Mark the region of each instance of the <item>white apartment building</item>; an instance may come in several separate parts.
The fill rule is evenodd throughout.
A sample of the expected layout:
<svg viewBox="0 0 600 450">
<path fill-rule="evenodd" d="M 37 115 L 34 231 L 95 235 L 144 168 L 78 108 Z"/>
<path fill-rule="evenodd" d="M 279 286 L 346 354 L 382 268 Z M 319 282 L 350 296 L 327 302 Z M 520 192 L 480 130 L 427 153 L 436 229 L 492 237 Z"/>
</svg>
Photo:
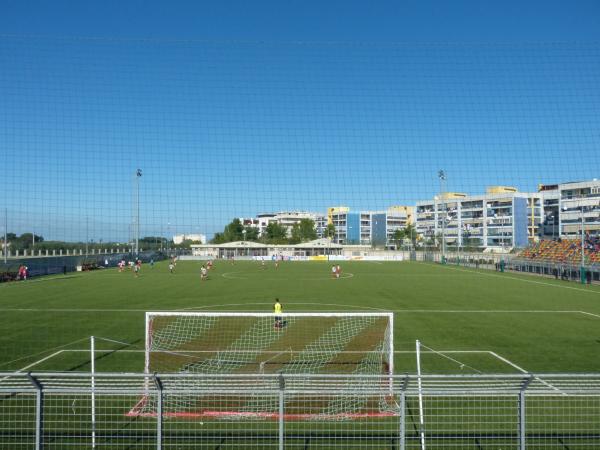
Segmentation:
<svg viewBox="0 0 600 450">
<path fill-rule="evenodd" d="M 557 193 L 559 206 L 559 233 L 562 238 L 572 239 L 581 238 L 582 228 L 584 233 L 593 236 L 600 236 L 600 181 L 595 179 L 590 181 L 563 183 L 558 185 Z"/>
<path fill-rule="evenodd" d="M 318 238 L 323 236 L 324 228 L 327 224 L 327 220 L 324 215 L 305 211 L 282 211 L 284 212 L 270 213 L 262 213 L 257 215 L 256 218 L 240 218 L 241 223 L 245 226 L 258 228 L 259 236 L 263 234 L 270 223 L 275 222 L 286 228 L 288 236 L 291 236 L 291 231 L 294 225 L 298 223 L 303 219 L 314 220 Z"/>
<path fill-rule="evenodd" d="M 513 247 L 524 247 L 535 238 L 543 217 L 541 194 L 518 193 L 513 187 L 489 187 L 485 195 L 471 196 L 460 193 L 444 193 L 430 201 L 417 202 L 416 211 L 416 222 L 417 234 L 423 243 L 441 241 L 442 245 L 461 247 L 467 246 L 489 248 L 507 251 Z"/>
<path fill-rule="evenodd" d="M 585 233 L 591 235 L 600 235 L 600 181 L 593 180 L 549 185 L 539 185 L 537 193 L 519 193 L 516 189 L 501 186 L 488 188 L 486 195 L 472 196 L 459 193 L 445 193 L 429 201 L 416 202 L 416 226 L 419 237 L 425 242 L 431 242 L 435 237 L 450 246 L 476 246 L 482 248 L 506 249 L 525 246 L 540 239 L 555 239 L 560 238 L 573 239 L 581 237 L 582 226 Z"/>
<path fill-rule="evenodd" d="M 336 243 L 346 245 L 371 245 L 381 247 L 392 245 L 393 241 L 393 236 L 396 230 L 405 228 L 413 220 L 414 208 L 403 206 L 390 207 L 387 211 L 352 211 L 347 207 L 333 207 L 328 209 L 328 221 L 334 225 L 336 231 L 333 240 Z"/>
<path fill-rule="evenodd" d="M 182 243 L 183 241 L 188 240 L 196 242 L 198 242 L 201 244 L 205 244 L 206 242 L 206 235 L 202 234 L 179 234 L 173 236 L 173 243 L 177 245 Z"/>
</svg>

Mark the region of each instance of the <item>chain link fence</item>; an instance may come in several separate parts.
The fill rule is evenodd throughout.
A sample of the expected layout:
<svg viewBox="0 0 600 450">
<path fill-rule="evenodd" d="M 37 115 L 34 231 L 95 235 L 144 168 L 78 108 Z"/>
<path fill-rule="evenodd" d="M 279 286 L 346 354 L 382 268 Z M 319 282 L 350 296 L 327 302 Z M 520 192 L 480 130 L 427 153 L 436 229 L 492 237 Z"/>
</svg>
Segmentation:
<svg viewBox="0 0 600 450">
<path fill-rule="evenodd" d="M 600 448 L 600 374 L 572 375 L 514 375 L 400 376 L 232 375 L 149 374 L 0 373 L 0 449 L 68 449 L 72 448 L 133 449 L 222 449 L 227 448 L 288 449 L 523 449 L 527 448 L 560 449 Z"/>
</svg>

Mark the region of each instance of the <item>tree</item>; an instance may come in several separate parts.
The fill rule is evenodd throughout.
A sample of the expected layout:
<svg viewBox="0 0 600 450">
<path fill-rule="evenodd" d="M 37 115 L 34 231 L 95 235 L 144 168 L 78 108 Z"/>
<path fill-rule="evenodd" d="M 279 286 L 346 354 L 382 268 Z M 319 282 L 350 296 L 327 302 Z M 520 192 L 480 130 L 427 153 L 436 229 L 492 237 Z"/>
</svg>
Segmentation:
<svg viewBox="0 0 600 450">
<path fill-rule="evenodd" d="M 287 243 L 287 231 L 285 227 L 276 222 L 270 222 L 267 226 L 264 233 L 263 239 L 266 243 L 277 244 L 283 244 Z"/>
<path fill-rule="evenodd" d="M 7 238 L 12 248 L 18 250 L 29 249 L 33 247 L 34 238 L 36 244 L 41 243 L 45 240 L 41 235 L 35 235 L 31 233 L 24 233 L 17 237 L 12 233 L 8 233 Z M 11 241 L 11 239 L 14 235 L 14 237 Z"/>
<path fill-rule="evenodd" d="M 245 240 L 250 241 L 257 241 L 259 238 L 259 231 L 257 227 L 247 226 L 245 228 L 244 226 L 245 234 Z"/>
<path fill-rule="evenodd" d="M 211 242 L 215 244 L 220 244 L 225 242 L 224 238 L 223 233 L 217 233 L 219 232 L 215 233 Z"/>
<path fill-rule="evenodd" d="M 234 218 L 231 223 L 226 226 L 223 232 L 223 236 L 226 242 L 240 241 L 243 240 L 243 232 L 244 228 L 241 222 L 238 218 Z"/>
<path fill-rule="evenodd" d="M 395 230 L 392 236 L 392 240 L 395 244 L 397 249 L 401 247 L 402 243 L 406 237 L 404 229 L 399 229 Z"/>
<path fill-rule="evenodd" d="M 328 224 L 324 231 L 324 236 L 327 238 L 331 238 L 332 240 L 335 236 L 336 230 L 335 231 L 335 226 L 331 223 L 329 224 Z"/>
<path fill-rule="evenodd" d="M 315 222 L 311 219 L 301 219 L 300 222 L 294 224 L 292 228 L 290 243 L 294 243 L 305 242 L 317 239 L 317 234 L 315 228 Z"/>
<path fill-rule="evenodd" d="M 417 233 L 416 230 L 415 226 L 412 224 L 407 224 L 405 228 L 404 229 L 404 237 L 405 239 L 409 239 L 412 245 L 413 249 L 416 248 Z"/>
</svg>

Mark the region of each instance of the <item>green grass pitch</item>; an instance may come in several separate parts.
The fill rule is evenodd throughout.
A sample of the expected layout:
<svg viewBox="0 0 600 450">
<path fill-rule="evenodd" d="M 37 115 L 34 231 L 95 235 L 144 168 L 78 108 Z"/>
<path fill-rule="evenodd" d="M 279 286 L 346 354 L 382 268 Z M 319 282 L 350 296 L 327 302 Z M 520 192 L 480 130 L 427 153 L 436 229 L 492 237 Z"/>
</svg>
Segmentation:
<svg viewBox="0 0 600 450">
<path fill-rule="evenodd" d="M 282 262 L 277 269 L 271 261 L 263 269 L 259 263 L 217 261 L 206 282 L 200 282 L 200 261 L 180 261 L 172 275 L 165 263 L 144 266 L 138 279 L 129 271 L 120 273 L 114 268 L 0 285 L 0 371 L 23 370 L 90 370 L 89 335 L 95 335 L 129 343 L 122 345 L 98 341 L 97 371 L 143 371 L 144 311 L 206 310 L 211 311 L 271 311 L 274 298 L 279 296 L 286 312 L 383 310 L 395 312 L 395 373 L 415 372 L 415 339 L 444 355 L 424 351 L 422 359 L 424 373 L 600 372 L 600 288 L 545 278 L 412 262 L 342 262 L 342 279 L 335 280 L 330 277 L 330 264 L 326 262 Z"/>
</svg>

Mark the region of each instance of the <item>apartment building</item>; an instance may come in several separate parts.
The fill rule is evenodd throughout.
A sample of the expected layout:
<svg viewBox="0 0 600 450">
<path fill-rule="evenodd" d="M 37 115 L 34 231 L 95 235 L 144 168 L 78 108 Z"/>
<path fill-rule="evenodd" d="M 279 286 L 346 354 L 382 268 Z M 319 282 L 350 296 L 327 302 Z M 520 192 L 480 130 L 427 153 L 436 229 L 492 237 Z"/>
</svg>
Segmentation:
<svg viewBox="0 0 600 450">
<path fill-rule="evenodd" d="M 494 248 L 507 250 L 513 247 L 523 247 L 536 238 L 542 219 L 542 198 L 540 194 L 519 193 L 515 188 L 503 186 L 494 186 L 487 189 L 486 194 L 473 196 L 462 193 L 443 193 L 432 200 L 417 202 L 416 209 L 416 227 L 419 238 L 425 243 L 436 243 L 449 246 Z"/>
<path fill-rule="evenodd" d="M 595 179 L 590 181 L 562 183 L 558 185 L 557 193 L 559 208 L 559 235 L 563 238 L 571 239 L 580 238 L 583 229 L 584 233 L 593 236 L 600 236 L 600 181 Z"/>
<path fill-rule="evenodd" d="M 333 207 L 328 209 L 328 222 L 334 225 L 336 231 L 333 240 L 336 243 L 347 245 L 370 245 L 378 247 L 390 246 L 393 242 L 393 236 L 396 230 L 403 229 L 412 222 L 414 214 L 414 208 L 406 206 L 394 206 L 385 211 L 351 211 L 350 208 L 343 206 Z"/>
</svg>

